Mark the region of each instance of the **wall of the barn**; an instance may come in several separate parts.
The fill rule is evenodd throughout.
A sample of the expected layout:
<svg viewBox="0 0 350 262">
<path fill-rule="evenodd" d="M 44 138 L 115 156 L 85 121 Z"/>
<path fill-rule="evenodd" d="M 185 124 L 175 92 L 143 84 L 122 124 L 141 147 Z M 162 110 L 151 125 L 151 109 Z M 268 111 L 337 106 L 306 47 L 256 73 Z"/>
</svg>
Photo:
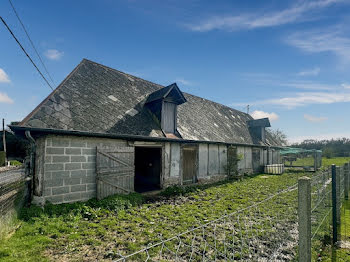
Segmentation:
<svg viewBox="0 0 350 262">
<path fill-rule="evenodd" d="M 96 196 L 96 147 L 109 146 L 125 146 L 127 142 L 122 140 L 99 138 L 91 138 L 71 136 L 48 136 L 37 140 L 36 165 L 36 176 L 39 181 L 37 191 L 35 189 L 36 201 L 42 204 L 48 201 L 52 203 L 63 203 L 81 201 L 87 200 Z"/>
</svg>

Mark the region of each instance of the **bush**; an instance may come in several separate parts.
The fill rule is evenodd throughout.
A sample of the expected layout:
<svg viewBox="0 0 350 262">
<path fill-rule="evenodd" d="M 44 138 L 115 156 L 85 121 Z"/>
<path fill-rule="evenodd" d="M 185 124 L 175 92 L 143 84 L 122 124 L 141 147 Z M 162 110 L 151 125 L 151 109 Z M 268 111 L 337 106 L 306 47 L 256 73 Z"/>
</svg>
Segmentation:
<svg viewBox="0 0 350 262">
<path fill-rule="evenodd" d="M 5 152 L 4 151 L 0 151 L 0 166 L 4 166 L 5 164 Z"/>
</svg>

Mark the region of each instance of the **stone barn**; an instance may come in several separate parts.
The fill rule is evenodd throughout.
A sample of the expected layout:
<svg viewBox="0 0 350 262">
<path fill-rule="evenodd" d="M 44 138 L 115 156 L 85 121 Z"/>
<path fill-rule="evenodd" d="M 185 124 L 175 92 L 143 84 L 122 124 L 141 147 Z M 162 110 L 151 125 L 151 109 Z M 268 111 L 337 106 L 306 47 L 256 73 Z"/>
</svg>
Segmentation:
<svg viewBox="0 0 350 262">
<path fill-rule="evenodd" d="M 238 171 L 242 173 L 259 172 L 264 165 L 269 164 L 280 163 L 279 145 L 265 129 L 271 125 L 267 118 L 255 120 L 248 114 L 197 96 L 182 92 L 175 83 L 165 87 L 116 70 L 100 64 L 84 59 L 51 94 L 17 125 L 9 127 L 18 135 L 24 136 L 30 141 L 32 150 L 31 160 L 32 166 L 34 200 L 42 204 L 48 201 L 52 203 L 61 203 L 87 200 L 94 197 L 102 198 L 115 193 L 143 192 L 163 189 L 170 185 L 181 185 L 220 180 L 227 176 L 226 170 L 228 150 L 235 150 L 241 158 L 238 164 Z"/>
</svg>

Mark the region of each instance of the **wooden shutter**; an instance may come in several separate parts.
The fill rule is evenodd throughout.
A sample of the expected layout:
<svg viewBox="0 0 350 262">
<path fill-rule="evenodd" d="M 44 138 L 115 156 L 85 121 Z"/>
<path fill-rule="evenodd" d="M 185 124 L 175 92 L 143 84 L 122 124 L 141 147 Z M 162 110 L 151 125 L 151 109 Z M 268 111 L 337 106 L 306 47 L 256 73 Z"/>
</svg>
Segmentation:
<svg viewBox="0 0 350 262">
<path fill-rule="evenodd" d="M 96 167 L 96 171 L 97 175 L 96 179 L 97 189 L 97 199 L 102 199 L 108 196 L 119 193 L 129 193 L 134 191 L 134 147 L 129 147 L 124 147 L 97 148 Z"/>
<path fill-rule="evenodd" d="M 189 184 L 194 183 L 196 182 L 197 160 L 197 151 L 195 147 L 185 147 L 182 149 L 183 167 L 183 184 Z"/>
<path fill-rule="evenodd" d="M 175 133 L 176 123 L 176 104 L 167 102 L 164 102 L 163 105 L 163 111 L 162 115 L 163 119 L 162 120 L 162 124 L 164 132 L 169 133 Z"/>
</svg>

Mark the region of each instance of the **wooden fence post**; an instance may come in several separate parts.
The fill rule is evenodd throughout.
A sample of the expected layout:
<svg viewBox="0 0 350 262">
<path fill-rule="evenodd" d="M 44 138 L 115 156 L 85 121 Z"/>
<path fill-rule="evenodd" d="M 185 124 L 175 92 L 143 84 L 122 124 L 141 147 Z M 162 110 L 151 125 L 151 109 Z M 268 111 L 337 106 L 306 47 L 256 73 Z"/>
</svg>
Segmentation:
<svg viewBox="0 0 350 262">
<path fill-rule="evenodd" d="M 298 220 L 299 242 L 299 262 L 311 262 L 311 179 L 308 177 L 301 177 L 298 181 Z"/>
</svg>

